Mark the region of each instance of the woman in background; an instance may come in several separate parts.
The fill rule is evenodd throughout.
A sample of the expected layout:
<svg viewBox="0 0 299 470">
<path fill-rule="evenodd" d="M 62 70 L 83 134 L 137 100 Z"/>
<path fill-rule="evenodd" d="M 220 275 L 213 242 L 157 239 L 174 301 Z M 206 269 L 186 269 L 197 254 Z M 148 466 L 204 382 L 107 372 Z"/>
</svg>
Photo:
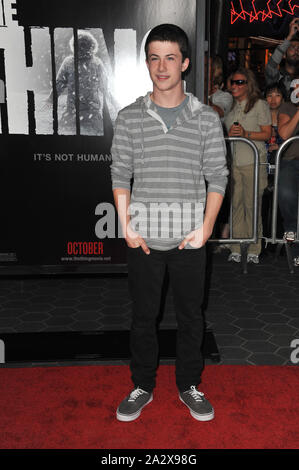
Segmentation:
<svg viewBox="0 0 299 470">
<path fill-rule="evenodd" d="M 271 135 L 271 115 L 268 104 L 263 100 L 254 75 L 250 69 L 240 68 L 231 76 L 231 91 L 234 101 L 232 109 L 224 120 L 229 137 L 243 137 L 253 141 L 259 152 L 260 163 L 267 163 L 267 152 L 265 142 L 269 140 Z M 232 162 L 232 178 L 233 182 L 232 199 L 233 213 L 232 218 L 233 238 L 252 238 L 253 234 L 254 155 L 250 146 L 244 142 L 236 142 L 233 149 Z M 262 196 L 267 184 L 267 176 L 266 165 L 259 165 L 259 186 L 258 203 L 259 207 L 258 224 L 258 231 L 259 237 L 258 242 L 248 245 L 247 262 L 259 263 L 259 257 L 261 250 L 262 224 L 261 209 Z M 232 244 L 228 261 L 241 262 L 240 244 Z"/>
</svg>

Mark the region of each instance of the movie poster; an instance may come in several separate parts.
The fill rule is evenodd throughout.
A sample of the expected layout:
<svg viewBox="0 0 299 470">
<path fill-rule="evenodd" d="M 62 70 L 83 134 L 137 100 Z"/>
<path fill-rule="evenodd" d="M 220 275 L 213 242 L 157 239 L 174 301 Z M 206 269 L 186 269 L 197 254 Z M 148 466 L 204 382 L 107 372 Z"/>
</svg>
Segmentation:
<svg viewBox="0 0 299 470">
<path fill-rule="evenodd" d="M 126 264 L 126 251 L 113 202 L 110 173 L 113 126 L 119 110 L 150 90 L 151 86 L 145 63 L 144 43 L 151 28 L 161 23 L 175 23 L 182 27 L 189 35 L 195 59 L 196 0 L 46 0 L 0 0 L 0 154 L 1 196 L 0 266 L 84 266 L 93 264 L 101 270 L 106 268 L 113 271 Z M 186 81 L 187 91 L 194 92 L 194 67 Z"/>
</svg>

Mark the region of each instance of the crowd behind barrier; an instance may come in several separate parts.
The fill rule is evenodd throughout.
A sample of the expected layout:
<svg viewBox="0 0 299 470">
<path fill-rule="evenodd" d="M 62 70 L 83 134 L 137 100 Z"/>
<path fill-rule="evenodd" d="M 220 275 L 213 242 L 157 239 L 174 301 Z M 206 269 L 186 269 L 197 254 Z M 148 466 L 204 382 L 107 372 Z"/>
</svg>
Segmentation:
<svg viewBox="0 0 299 470">
<path fill-rule="evenodd" d="M 247 274 L 247 248 L 249 243 L 255 243 L 258 238 L 258 210 L 259 212 L 258 195 L 259 167 L 260 166 L 258 149 L 253 142 L 245 138 L 237 137 L 224 137 L 227 143 L 240 141 L 244 142 L 251 147 L 254 153 L 254 178 L 253 182 L 254 190 L 253 209 L 254 213 L 253 217 L 252 236 L 251 238 L 235 238 L 231 236 L 230 238 L 221 238 L 211 237 L 209 241 L 214 243 L 218 243 L 228 245 L 234 243 L 240 243 L 241 253 L 241 264 L 243 272 Z M 282 237 L 279 237 L 277 233 L 277 226 L 279 206 L 278 205 L 278 189 L 280 162 L 284 151 L 294 140 L 299 140 L 299 136 L 294 136 L 283 142 L 279 147 L 276 155 L 275 164 L 271 165 L 272 172 L 274 169 L 274 180 L 272 204 L 271 217 L 271 237 L 263 236 L 265 243 L 278 244 L 278 248 L 277 253 L 279 253 L 282 246 L 285 245 L 288 265 L 291 273 L 294 273 L 294 266 L 289 243 Z M 297 227 L 296 237 L 294 243 L 299 243 L 299 192 L 298 195 L 298 204 Z M 230 234 L 233 234 L 232 225 L 232 201 L 230 201 L 230 206 L 229 211 L 230 215 L 229 220 L 230 230 Z M 270 166 L 268 162 L 266 165 Z"/>
<path fill-rule="evenodd" d="M 290 22 L 288 35 L 276 48 L 270 57 L 265 69 L 264 84 L 261 89 L 251 68 L 239 66 L 225 76 L 225 64 L 218 55 L 212 62 L 212 74 L 209 103 L 221 118 L 228 147 L 234 149 L 228 159 L 231 176 L 225 199 L 226 207 L 224 218 L 219 217 L 211 241 L 219 243 L 217 250 L 226 247 L 231 251 L 227 261 L 241 262 L 243 271 L 247 272 L 247 262 L 259 263 L 263 239 L 266 248 L 269 243 L 276 246 L 276 256 L 285 245 L 289 270 L 294 273 L 294 266 L 299 266 L 299 196 L 298 159 L 299 145 L 292 142 L 299 140 L 299 18 L 293 18 Z M 220 229 L 222 222 L 226 228 Z M 229 102 L 229 94 L 233 98 Z"/>
</svg>

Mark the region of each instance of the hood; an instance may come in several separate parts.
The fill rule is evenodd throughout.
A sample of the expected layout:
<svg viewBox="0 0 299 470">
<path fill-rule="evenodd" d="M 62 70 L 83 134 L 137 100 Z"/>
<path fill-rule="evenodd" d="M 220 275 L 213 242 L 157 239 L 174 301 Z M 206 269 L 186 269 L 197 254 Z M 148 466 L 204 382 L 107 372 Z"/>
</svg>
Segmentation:
<svg viewBox="0 0 299 470">
<path fill-rule="evenodd" d="M 181 121 L 183 122 L 192 118 L 197 115 L 199 115 L 202 110 L 204 106 L 192 93 L 185 93 L 189 98 L 188 103 L 181 114 Z M 143 109 L 143 112 L 147 112 L 151 111 L 150 114 L 156 113 L 156 108 L 155 103 L 151 100 L 150 96 L 152 92 L 148 92 L 145 96 L 142 96 L 136 99 L 135 103 Z"/>
</svg>

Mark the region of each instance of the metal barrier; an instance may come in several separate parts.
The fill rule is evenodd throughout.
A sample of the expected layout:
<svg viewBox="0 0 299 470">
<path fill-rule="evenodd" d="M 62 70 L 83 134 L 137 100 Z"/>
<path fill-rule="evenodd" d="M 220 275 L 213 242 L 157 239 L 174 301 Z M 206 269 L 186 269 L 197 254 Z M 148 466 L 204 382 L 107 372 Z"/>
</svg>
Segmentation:
<svg viewBox="0 0 299 470">
<path fill-rule="evenodd" d="M 254 173 L 253 212 L 253 225 L 252 238 L 236 238 L 214 239 L 212 238 L 208 241 L 212 242 L 216 242 L 226 244 L 240 243 L 241 257 L 241 264 L 243 272 L 247 274 L 247 251 L 249 243 L 257 243 L 258 239 L 258 225 L 259 203 L 258 199 L 259 187 L 259 154 L 258 150 L 256 146 L 251 140 L 241 137 L 225 137 L 226 142 L 243 142 L 247 144 L 252 148 L 254 156 Z M 230 215 L 230 237 L 232 233 L 232 218 Z M 232 199 L 230 205 L 230 213 L 232 216 Z"/>
<path fill-rule="evenodd" d="M 293 261 L 291 253 L 291 249 L 290 244 L 283 239 L 277 239 L 277 225 L 278 203 L 278 185 L 280 168 L 280 164 L 281 156 L 286 147 L 292 142 L 299 139 L 299 136 L 295 136 L 288 139 L 280 145 L 276 155 L 275 164 L 274 191 L 273 189 L 272 215 L 272 223 L 271 238 L 265 238 L 266 242 L 269 242 L 273 244 L 279 243 L 281 244 L 285 244 L 288 264 L 291 273 L 294 273 Z M 296 241 L 299 242 L 298 236 L 299 230 L 299 203 L 298 205 L 297 230 L 297 237 Z M 298 197 L 299 200 L 299 194 Z"/>
</svg>

